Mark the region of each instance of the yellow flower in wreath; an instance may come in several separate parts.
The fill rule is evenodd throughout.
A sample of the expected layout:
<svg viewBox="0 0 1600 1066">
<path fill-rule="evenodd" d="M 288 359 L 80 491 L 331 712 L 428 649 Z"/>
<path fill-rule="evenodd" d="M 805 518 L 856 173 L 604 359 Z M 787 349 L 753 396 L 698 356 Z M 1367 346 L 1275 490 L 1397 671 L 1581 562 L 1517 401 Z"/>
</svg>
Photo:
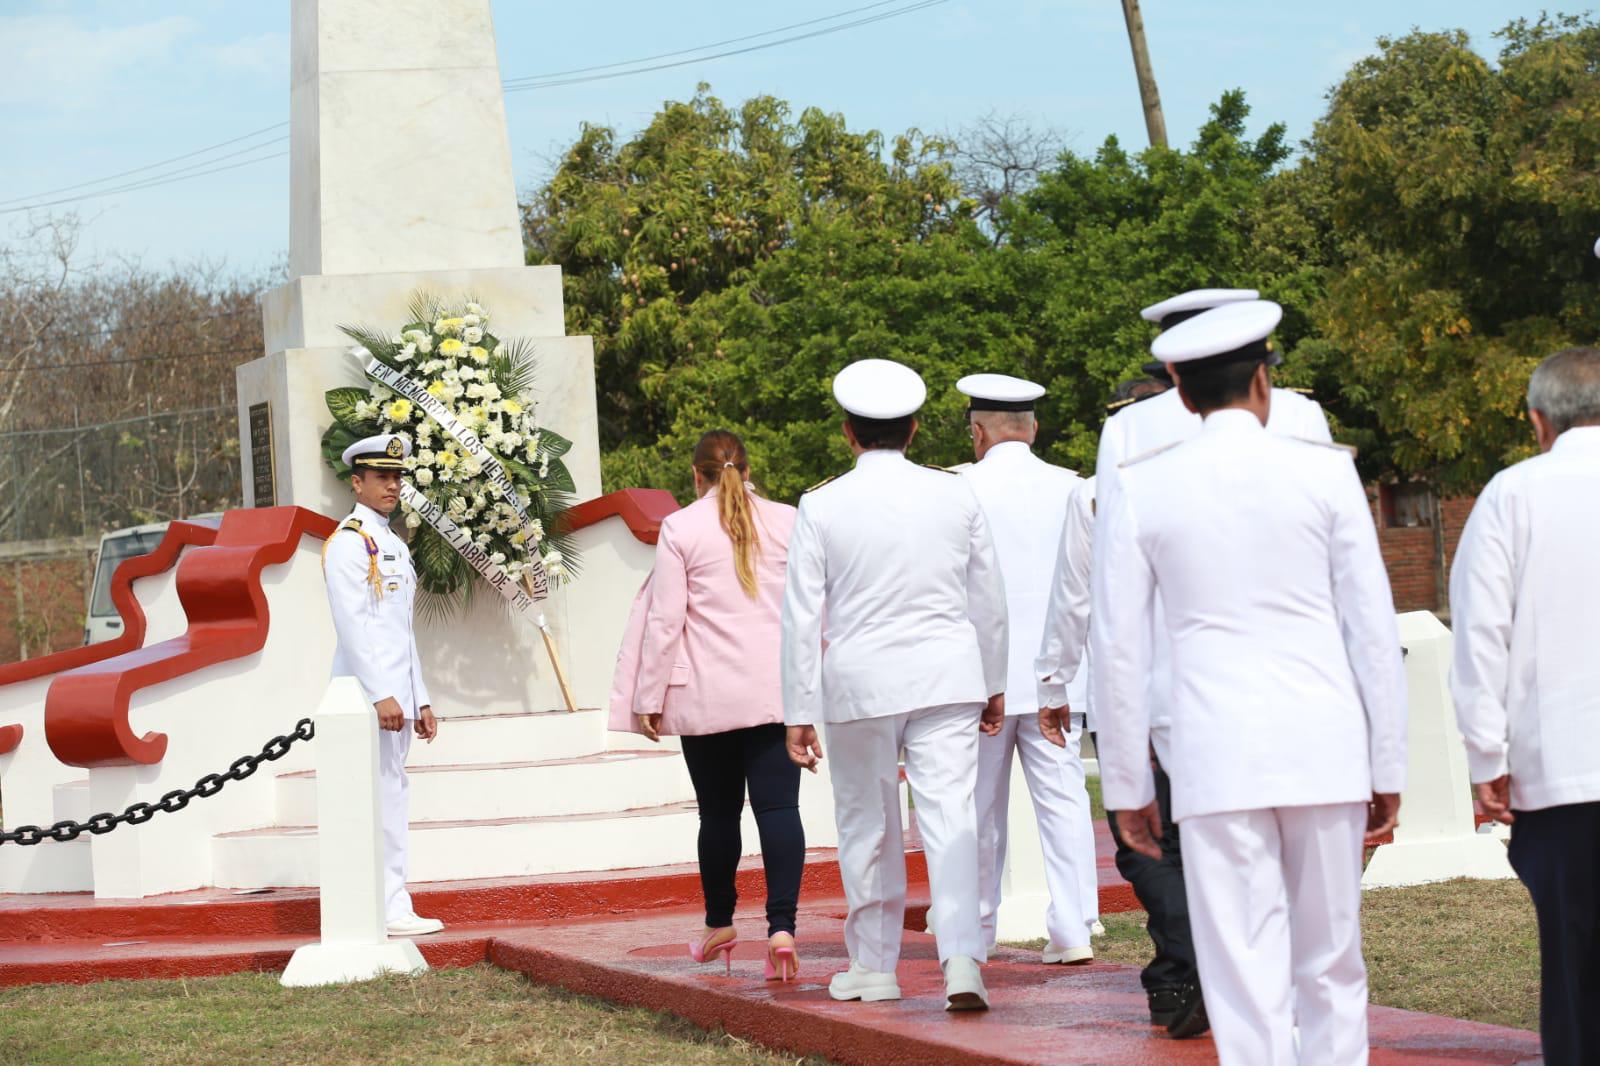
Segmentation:
<svg viewBox="0 0 1600 1066">
<path fill-rule="evenodd" d="M 445 451 L 439 455 L 439 465 L 446 469 L 452 469 L 458 464 L 460 457 L 455 451 Z"/>
<path fill-rule="evenodd" d="M 507 398 L 503 400 L 503 408 L 506 413 L 515 416 L 520 416 L 523 412 L 523 408 L 520 402 L 514 398 Z"/>
<path fill-rule="evenodd" d="M 408 399 L 398 398 L 386 406 L 385 413 L 390 422 L 404 423 L 410 420 L 412 413 L 412 404 Z"/>
<path fill-rule="evenodd" d="M 435 380 L 427 386 L 426 391 L 436 399 L 443 399 L 447 389 L 447 387 L 442 380 Z"/>
<path fill-rule="evenodd" d="M 469 354 L 475 362 L 481 365 L 486 364 L 488 359 L 488 351 L 484 348 L 480 346 L 474 346 L 470 348 Z"/>
<path fill-rule="evenodd" d="M 460 356 L 464 349 L 463 341 L 452 337 L 441 341 L 438 347 L 439 353 L 448 358 L 456 358 Z"/>
</svg>

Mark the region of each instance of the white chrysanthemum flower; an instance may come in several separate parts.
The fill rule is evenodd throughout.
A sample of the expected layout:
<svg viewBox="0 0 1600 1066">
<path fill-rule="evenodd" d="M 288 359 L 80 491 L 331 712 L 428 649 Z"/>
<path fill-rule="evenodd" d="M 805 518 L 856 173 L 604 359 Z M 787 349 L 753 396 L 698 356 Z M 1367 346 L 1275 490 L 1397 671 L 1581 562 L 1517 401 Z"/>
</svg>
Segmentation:
<svg viewBox="0 0 1600 1066">
<path fill-rule="evenodd" d="M 481 319 L 479 315 L 469 310 L 461 319 L 463 327 L 478 327 L 481 323 Z"/>
<path fill-rule="evenodd" d="M 357 400 L 354 406 L 354 416 L 359 421 L 365 421 L 370 419 L 374 416 L 375 412 L 374 406 L 366 400 Z"/>
<path fill-rule="evenodd" d="M 504 565 L 508 559 L 503 552 L 494 552 L 490 558 L 492 563 L 499 565 Z"/>
<path fill-rule="evenodd" d="M 541 541 L 544 537 L 544 528 L 540 519 L 534 519 L 529 523 L 528 532 L 536 541 Z"/>
<path fill-rule="evenodd" d="M 481 533 L 476 536 L 475 541 L 478 547 L 485 548 L 489 545 L 491 538 L 490 534 L 486 533 Z"/>
<path fill-rule="evenodd" d="M 520 434 L 513 432 L 507 432 L 502 435 L 505 448 L 509 450 L 513 450 L 519 447 L 522 443 L 523 439 Z"/>
<path fill-rule="evenodd" d="M 465 497 L 458 495 L 452 495 L 447 503 L 446 510 L 453 515 L 463 515 L 467 507 L 467 501 Z"/>
<path fill-rule="evenodd" d="M 479 376 L 479 371 L 470 365 L 463 365 L 458 368 L 457 374 L 462 381 L 467 381 L 475 379 Z"/>
<path fill-rule="evenodd" d="M 405 520 L 405 524 L 408 529 L 417 529 L 422 523 L 421 515 L 414 511 L 407 513 Z"/>
<path fill-rule="evenodd" d="M 417 468 L 414 475 L 416 483 L 421 486 L 427 486 L 433 483 L 435 475 L 433 470 L 425 466 Z"/>
<path fill-rule="evenodd" d="M 481 319 L 487 317 L 487 313 L 483 307 L 477 303 L 469 301 L 465 305 L 464 310 L 470 315 L 477 316 Z"/>
<path fill-rule="evenodd" d="M 416 342 L 420 351 L 425 354 L 432 353 L 434 346 L 432 338 L 424 334 L 421 339 Z"/>
<path fill-rule="evenodd" d="M 397 353 L 397 358 L 401 361 L 409 361 L 414 358 L 418 347 L 413 343 L 407 343 L 402 346 Z"/>
<path fill-rule="evenodd" d="M 470 325 L 463 331 L 463 340 L 468 344 L 474 345 L 478 344 L 482 341 L 484 334 L 482 328 L 476 325 Z M 469 323 L 474 316 L 468 316 Z"/>
<path fill-rule="evenodd" d="M 490 381 L 483 385 L 483 394 L 486 399 L 493 400 L 499 400 L 502 394 L 499 386 Z"/>
<path fill-rule="evenodd" d="M 370 390 L 373 399 L 380 402 L 390 400 L 394 395 L 393 391 L 381 384 L 375 383 Z"/>
</svg>

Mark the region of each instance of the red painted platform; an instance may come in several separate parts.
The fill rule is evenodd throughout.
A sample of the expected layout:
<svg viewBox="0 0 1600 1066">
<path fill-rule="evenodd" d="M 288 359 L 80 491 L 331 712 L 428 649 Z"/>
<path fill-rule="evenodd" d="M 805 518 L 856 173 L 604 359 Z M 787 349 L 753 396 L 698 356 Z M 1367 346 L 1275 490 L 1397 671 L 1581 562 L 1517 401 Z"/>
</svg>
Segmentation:
<svg viewBox="0 0 1600 1066">
<path fill-rule="evenodd" d="M 1002 950 L 984 972 L 995 1008 L 986 1015 L 948 1015 L 942 1010 L 941 983 L 932 939 L 919 930 L 926 907 L 926 869 L 919 852 L 907 855 L 912 896 L 899 979 L 906 999 L 894 1004 L 836 1004 L 825 995 L 827 976 L 846 965 L 841 926 L 845 908 L 832 852 L 809 854 L 800 917 L 801 980 L 786 986 L 761 980 L 765 925 L 758 917 L 762 890 L 759 861 L 747 861 L 740 870 L 741 932 L 747 939 L 735 952 L 733 977 L 689 961 L 683 944 L 700 926 L 698 874 L 693 866 L 557 877 L 503 879 L 413 886 L 418 910 L 451 923 L 444 933 L 417 941 L 432 967 L 454 967 L 487 961 L 528 974 L 533 980 L 625 1004 L 660 1009 L 796 1055 L 819 1054 L 845 1064 L 1215 1062 L 1211 1041 L 1173 1042 L 1148 1024 L 1136 969 L 1100 963 L 1079 967 L 1042 967 L 1031 953 Z M 97 901 L 82 895 L 0 897 L 0 986 L 41 982 L 76 983 L 115 978 L 166 978 L 282 970 L 295 948 L 314 939 L 317 920 L 316 892 L 296 889 L 244 896 L 214 890 L 132 901 Z M 1373 1063 L 1510 1064 L 1538 1056 L 1535 1034 L 1380 1008 L 1372 1008 Z M 1102 873 L 1102 910 L 1126 910 L 1132 903 L 1104 855 Z"/>
<path fill-rule="evenodd" d="M 501 933 L 492 939 L 488 955 L 495 964 L 527 973 L 533 980 L 628 1005 L 669 1011 L 702 1025 L 797 1055 L 821 1055 L 839 1063 L 876 1065 L 1215 1062 L 1210 1038 L 1175 1042 L 1150 1024 L 1136 968 L 1100 963 L 1076 967 L 1042 966 L 1033 954 L 1003 949 L 984 970 L 993 1008 L 985 1014 L 950 1014 L 943 1011 L 942 981 L 932 937 L 908 931 L 899 971 L 902 1001 L 878 1004 L 834 1003 L 825 993 L 828 976 L 847 965 L 838 904 L 803 907 L 798 937 L 802 959 L 801 980 L 785 985 L 762 980 L 765 925 L 757 919 L 738 923 L 745 942 L 735 949 L 733 977 L 724 977 L 720 965 L 697 966 L 688 959 L 681 941 L 698 926 L 698 912 L 661 913 L 608 921 L 583 921 Z M 1536 1034 L 1374 1006 L 1371 1013 L 1372 1063 L 1512 1064 L 1538 1056 Z"/>
</svg>

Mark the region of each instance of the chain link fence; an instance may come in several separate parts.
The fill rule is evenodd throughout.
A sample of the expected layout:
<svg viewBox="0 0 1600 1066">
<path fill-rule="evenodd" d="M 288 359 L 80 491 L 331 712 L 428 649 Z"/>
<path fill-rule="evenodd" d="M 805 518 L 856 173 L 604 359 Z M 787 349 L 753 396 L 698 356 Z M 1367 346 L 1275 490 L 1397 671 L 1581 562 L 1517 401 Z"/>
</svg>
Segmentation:
<svg viewBox="0 0 1600 1066">
<path fill-rule="evenodd" d="M 238 507 L 241 494 L 236 408 L 230 401 L 213 405 L 174 411 L 146 410 L 145 414 L 92 425 L 68 424 L 45 428 L 0 432 L 0 542 L 40 541 L 98 535 L 105 531 Z"/>
</svg>

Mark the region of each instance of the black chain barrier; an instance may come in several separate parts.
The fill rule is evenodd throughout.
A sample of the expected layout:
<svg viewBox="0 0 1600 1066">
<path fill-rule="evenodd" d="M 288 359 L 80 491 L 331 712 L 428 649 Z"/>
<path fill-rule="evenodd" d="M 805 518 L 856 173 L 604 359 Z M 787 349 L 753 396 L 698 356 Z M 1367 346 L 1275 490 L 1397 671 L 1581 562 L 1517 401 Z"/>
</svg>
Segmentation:
<svg viewBox="0 0 1600 1066">
<path fill-rule="evenodd" d="M 12 843 L 30 847 L 48 840 L 67 842 L 75 840 L 85 832 L 95 835 L 103 835 L 124 824 L 139 825 L 149 821 L 159 812 L 175 813 L 184 809 L 193 799 L 210 797 L 219 793 L 229 781 L 241 781 L 253 775 L 262 763 L 275 761 L 287 754 L 294 742 L 312 740 L 316 732 L 311 718 L 300 719 L 291 734 L 274 737 L 265 744 L 259 754 L 246 755 L 234 761 L 225 772 L 204 775 L 192 788 L 169 791 L 154 803 L 135 802 L 120 814 L 102 813 L 94 815 L 84 822 L 64 820 L 47 827 L 24 825 L 7 832 L 0 832 L 0 845 Z"/>
</svg>

